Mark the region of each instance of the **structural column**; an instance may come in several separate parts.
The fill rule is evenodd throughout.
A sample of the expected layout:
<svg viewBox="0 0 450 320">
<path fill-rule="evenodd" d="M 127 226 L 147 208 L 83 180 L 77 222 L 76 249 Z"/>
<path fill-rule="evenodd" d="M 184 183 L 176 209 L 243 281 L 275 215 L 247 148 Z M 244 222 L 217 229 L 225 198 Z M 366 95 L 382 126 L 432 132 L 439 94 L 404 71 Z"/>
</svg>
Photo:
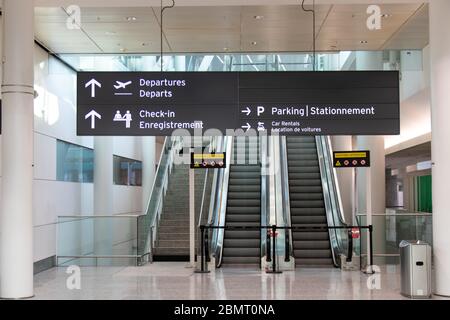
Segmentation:
<svg viewBox="0 0 450 320">
<path fill-rule="evenodd" d="M 142 137 L 142 160 L 143 165 L 142 176 L 142 213 L 145 214 L 147 209 L 152 190 L 155 174 L 155 137 Z"/>
<path fill-rule="evenodd" d="M 386 253 L 386 236 L 385 232 L 386 228 L 385 216 L 376 216 L 370 217 L 374 214 L 385 214 L 385 194 L 386 190 L 385 173 L 385 159 L 384 136 L 355 136 L 355 146 L 357 150 L 370 150 L 371 154 L 371 168 L 362 168 L 356 169 L 357 179 L 356 178 L 357 194 L 357 201 L 356 205 L 357 213 L 366 214 L 367 219 L 366 224 L 372 224 L 374 228 L 373 239 L 374 254 L 379 254 Z M 383 56 L 382 52 L 357 52 L 356 57 L 356 69 L 361 71 L 376 70 L 383 70 Z M 375 257 L 375 264 L 383 264 L 385 259 Z M 367 207 L 372 211 L 367 213 Z"/>
<path fill-rule="evenodd" d="M 354 224 L 353 217 L 353 194 L 354 196 L 353 183 L 354 180 L 353 175 L 353 169 L 341 169 L 337 171 L 337 176 L 338 180 L 341 199 L 345 219 L 348 224 Z M 332 139 L 333 151 L 348 151 L 353 150 L 352 140 L 352 136 L 333 136 Z"/>
<path fill-rule="evenodd" d="M 432 169 L 433 207 L 433 245 L 435 276 L 435 294 L 450 296 L 450 237 L 449 233 L 450 219 L 449 185 L 450 177 L 450 146 L 449 142 L 450 132 L 450 58 L 450 21 L 448 17 L 450 10 L 450 0 L 432 0 L 430 4 L 430 38 L 431 72 L 431 93 L 432 115 L 432 157 L 433 165 Z"/>
<path fill-rule="evenodd" d="M 114 200 L 113 189 L 113 137 L 94 137 L 94 216 L 108 216 L 113 215 Z M 112 236 L 113 232 L 112 218 L 97 218 L 94 219 L 94 255 L 100 255 L 104 256 L 111 255 L 113 242 Z M 108 259 L 99 259 L 98 264 L 108 265 L 111 261 Z"/>
<path fill-rule="evenodd" d="M 33 60 L 34 44 L 34 10 L 33 1 L 4 0 L 2 9 L 4 24 L 3 62 L 2 109 L 2 188 L 0 234 L 0 298 L 24 298 L 33 296 L 33 234 L 32 211 L 33 155 L 33 134 L 34 64 Z"/>
</svg>

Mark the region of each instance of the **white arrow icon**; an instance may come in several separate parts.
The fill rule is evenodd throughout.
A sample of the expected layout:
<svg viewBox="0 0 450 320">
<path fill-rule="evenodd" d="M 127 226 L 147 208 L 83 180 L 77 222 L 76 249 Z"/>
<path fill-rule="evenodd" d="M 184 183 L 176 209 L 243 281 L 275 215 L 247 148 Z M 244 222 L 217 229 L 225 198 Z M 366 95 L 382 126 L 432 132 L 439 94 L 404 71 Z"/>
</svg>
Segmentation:
<svg viewBox="0 0 450 320">
<path fill-rule="evenodd" d="M 246 114 L 248 117 L 251 112 L 251 109 L 248 107 L 246 107 L 246 109 L 241 111 L 242 113 L 246 113 Z"/>
<path fill-rule="evenodd" d="M 85 119 L 89 119 L 87 118 L 91 117 L 91 129 L 95 129 L 95 118 L 101 119 L 101 115 L 94 110 L 91 110 L 90 112 L 85 115 Z"/>
<path fill-rule="evenodd" d="M 100 89 L 101 87 L 101 83 L 100 83 L 95 79 L 93 78 L 85 84 L 85 88 L 91 86 L 91 97 L 95 97 L 95 88 L 97 85 Z"/>
<path fill-rule="evenodd" d="M 246 133 L 251 127 L 252 126 L 248 123 L 246 123 L 246 126 L 240 126 L 244 129 L 246 129 Z"/>
</svg>

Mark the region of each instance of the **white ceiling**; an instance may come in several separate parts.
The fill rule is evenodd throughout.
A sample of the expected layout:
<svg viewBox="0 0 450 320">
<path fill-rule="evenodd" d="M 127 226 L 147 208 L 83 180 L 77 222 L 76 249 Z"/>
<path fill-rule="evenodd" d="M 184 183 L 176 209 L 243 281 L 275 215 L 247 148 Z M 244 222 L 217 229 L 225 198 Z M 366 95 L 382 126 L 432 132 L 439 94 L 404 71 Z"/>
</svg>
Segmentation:
<svg viewBox="0 0 450 320">
<path fill-rule="evenodd" d="M 303 12 L 299 5 L 246 6 L 179 6 L 165 11 L 164 20 L 164 52 L 171 52 L 295 52 L 312 50 L 312 18 L 310 13 Z M 147 53 L 160 51 L 160 7 L 135 7 L 81 7 L 81 30 L 69 30 L 66 25 L 68 15 L 63 7 L 37 7 L 35 23 L 36 39 L 55 53 Z M 381 6 L 382 12 L 390 15 L 382 20 L 382 30 L 371 31 L 366 27 L 367 5 L 343 4 L 335 5 L 321 4 L 316 6 L 316 38 L 318 51 L 342 50 L 420 49 L 428 44 L 428 20 L 427 5 L 419 3 L 387 4 Z M 126 17 L 136 17 L 136 21 L 127 21 Z M 263 19 L 254 19 L 261 15 Z M 362 39 L 368 42 L 362 44 Z"/>
</svg>

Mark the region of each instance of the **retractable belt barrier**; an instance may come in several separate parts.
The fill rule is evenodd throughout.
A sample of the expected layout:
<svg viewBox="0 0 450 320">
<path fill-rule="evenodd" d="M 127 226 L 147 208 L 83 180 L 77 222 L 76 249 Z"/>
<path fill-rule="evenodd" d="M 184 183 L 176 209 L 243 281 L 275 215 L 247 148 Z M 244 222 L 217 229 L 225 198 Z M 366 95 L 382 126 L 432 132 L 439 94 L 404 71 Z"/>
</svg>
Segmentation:
<svg viewBox="0 0 450 320">
<path fill-rule="evenodd" d="M 373 265 L 373 225 L 363 226 L 291 226 L 278 226 L 274 225 L 268 226 L 248 226 L 244 225 L 224 226 L 200 225 L 200 231 L 201 269 L 197 273 L 208 273 L 207 264 L 210 260 L 209 255 L 209 240 L 208 231 L 212 229 L 237 230 L 260 230 L 267 229 L 267 240 L 268 244 L 266 247 L 266 262 L 272 262 L 272 270 L 265 271 L 268 273 L 281 273 L 281 271 L 277 270 L 276 257 L 276 235 L 277 230 L 290 230 L 308 232 L 322 230 L 341 229 L 348 230 L 348 239 L 347 262 L 352 261 L 353 249 L 353 241 L 356 229 L 360 235 L 360 230 L 364 229 L 368 230 L 369 236 L 369 266 Z M 286 262 L 290 261 L 289 244 L 289 233 L 285 232 L 285 260 Z M 270 238 L 272 238 L 272 249 L 270 245 Z"/>
</svg>

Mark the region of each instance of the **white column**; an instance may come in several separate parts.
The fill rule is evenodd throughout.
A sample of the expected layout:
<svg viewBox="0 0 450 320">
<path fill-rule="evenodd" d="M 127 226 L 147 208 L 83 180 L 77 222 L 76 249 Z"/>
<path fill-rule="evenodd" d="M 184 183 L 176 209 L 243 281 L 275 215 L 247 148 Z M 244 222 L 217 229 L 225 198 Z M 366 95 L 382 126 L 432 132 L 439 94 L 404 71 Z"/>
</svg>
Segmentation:
<svg viewBox="0 0 450 320">
<path fill-rule="evenodd" d="M 450 219 L 449 185 L 450 177 L 450 147 L 449 143 L 450 131 L 449 121 L 450 117 L 450 43 L 450 21 L 448 17 L 450 10 L 450 0 L 432 0 L 430 4 L 430 22 L 431 80 L 432 126 L 432 159 L 433 163 L 432 174 L 433 180 L 432 184 L 433 192 L 433 240 L 434 264 L 436 275 L 435 294 L 450 296 L 450 237 L 449 233 Z"/>
<path fill-rule="evenodd" d="M 353 224 L 353 205 L 352 207 L 353 197 L 352 187 L 353 185 L 353 169 L 337 169 L 337 176 L 339 185 L 339 189 L 345 218 L 347 223 Z M 332 139 L 333 151 L 348 151 L 353 150 L 352 141 L 352 136 L 334 136 L 330 139 Z"/>
<path fill-rule="evenodd" d="M 33 60 L 34 44 L 34 10 L 33 1 L 4 0 L 2 9 L 4 24 L 3 62 L 2 111 L 2 192 L 0 230 L 0 298 L 24 298 L 33 296 L 33 232 L 32 209 L 33 157 L 33 134 L 34 64 Z"/>
<path fill-rule="evenodd" d="M 142 137 L 142 163 L 143 167 L 142 174 L 142 213 L 146 215 L 146 212 L 155 176 L 155 137 Z"/>
<path fill-rule="evenodd" d="M 373 242 L 374 253 L 385 253 L 385 237 L 385 218 L 378 216 L 371 218 L 370 213 L 375 214 L 385 214 L 385 193 L 386 189 L 385 176 L 385 159 L 384 136 L 356 136 L 356 150 L 369 150 L 371 154 L 371 166 L 369 169 L 363 168 L 356 169 L 357 181 L 357 212 L 367 214 L 367 220 L 368 224 L 372 224 L 374 228 L 373 237 Z M 383 55 L 381 51 L 373 52 L 368 51 L 364 52 L 357 52 L 356 57 L 356 70 L 364 71 L 365 70 L 383 70 Z M 374 257 L 375 263 L 384 263 L 384 259 Z M 371 212 L 367 212 L 367 207 L 369 207 Z M 369 170 L 369 174 L 366 174 L 367 170 Z"/>
<path fill-rule="evenodd" d="M 113 215 L 113 203 L 114 199 L 113 190 L 113 137 L 94 137 L 94 215 L 101 216 Z M 107 218 L 96 218 L 94 225 L 94 255 L 110 255 L 112 252 L 112 244 L 113 228 L 112 220 Z M 110 260 L 105 259 L 98 260 L 99 264 L 109 265 Z"/>
</svg>

